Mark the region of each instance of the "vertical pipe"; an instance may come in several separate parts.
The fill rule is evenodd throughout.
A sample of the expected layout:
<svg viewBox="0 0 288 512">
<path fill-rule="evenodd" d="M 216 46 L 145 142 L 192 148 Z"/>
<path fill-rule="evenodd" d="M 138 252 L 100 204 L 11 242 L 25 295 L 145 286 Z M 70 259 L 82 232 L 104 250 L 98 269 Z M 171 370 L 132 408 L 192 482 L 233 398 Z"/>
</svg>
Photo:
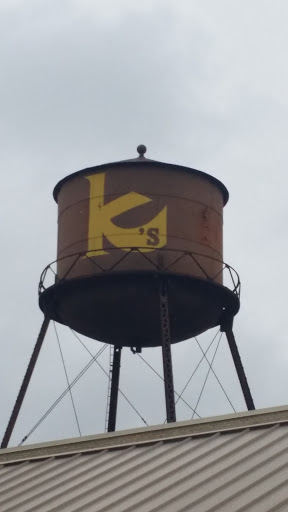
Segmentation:
<svg viewBox="0 0 288 512">
<path fill-rule="evenodd" d="M 49 325 L 50 319 L 45 316 L 29 363 L 24 377 L 12 412 L 1 444 L 1 448 L 7 448 L 9 442 L 15 426 L 20 410 L 28 388 L 39 354 L 47 331 Z"/>
<path fill-rule="evenodd" d="M 162 352 L 165 393 L 166 407 L 167 423 L 176 422 L 175 398 L 174 394 L 173 371 L 172 364 L 171 345 L 170 328 L 169 317 L 168 300 L 166 283 L 163 280 L 160 287 L 160 303 L 161 325 Z"/>
<path fill-rule="evenodd" d="M 120 374 L 121 360 L 121 356 L 122 346 L 114 346 L 113 364 L 112 369 L 111 391 L 109 409 L 108 428 L 108 432 L 114 432 L 116 427 L 117 406 L 118 402 L 118 395 Z"/>
</svg>

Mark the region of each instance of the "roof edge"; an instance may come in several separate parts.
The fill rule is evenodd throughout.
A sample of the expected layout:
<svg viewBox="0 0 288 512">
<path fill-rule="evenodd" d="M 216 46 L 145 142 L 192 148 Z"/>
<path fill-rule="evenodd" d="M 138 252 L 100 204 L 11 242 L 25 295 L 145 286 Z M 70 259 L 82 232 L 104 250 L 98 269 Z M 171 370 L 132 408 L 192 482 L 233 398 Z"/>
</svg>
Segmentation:
<svg viewBox="0 0 288 512">
<path fill-rule="evenodd" d="M 7 448 L 0 451 L 0 464 L 57 456 L 71 455 L 76 453 L 124 447 L 131 445 L 172 440 L 181 437 L 188 437 L 196 435 L 207 435 L 219 432 L 226 432 L 237 429 L 262 427 L 275 424 L 288 422 L 288 406 L 281 406 L 279 407 L 269 408 L 252 411 L 199 419 L 149 427 L 144 427 L 140 428 L 82 437 L 18 447 Z"/>
<path fill-rule="evenodd" d="M 118 161 L 119 162 L 105 163 L 80 170 L 66 176 L 58 182 L 54 188 L 53 193 L 54 199 L 57 203 L 58 195 L 63 185 L 71 179 L 77 178 L 79 176 L 103 171 L 109 169 L 116 169 L 123 166 L 128 167 L 135 166 L 139 167 L 151 165 L 151 166 L 165 169 L 186 171 L 198 176 L 200 176 L 209 181 L 219 188 L 223 197 L 223 205 L 225 206 L 229 199 L 229 192 L 222 182 L 213 176 L 203 171 L 181 165 L 169 163 L 143 158 L 134 159 Z"/>
</svg>

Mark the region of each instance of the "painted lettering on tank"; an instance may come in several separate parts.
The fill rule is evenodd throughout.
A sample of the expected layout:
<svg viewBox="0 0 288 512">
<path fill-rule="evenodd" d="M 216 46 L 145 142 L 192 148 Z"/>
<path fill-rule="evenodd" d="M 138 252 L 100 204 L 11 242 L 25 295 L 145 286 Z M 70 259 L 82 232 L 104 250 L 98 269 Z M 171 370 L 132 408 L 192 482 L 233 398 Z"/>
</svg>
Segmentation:
<svg viewBox="0 0 288 512">
<path fill-rule="evenodd" d="M 166 245 L 167 241 L 167 205 L 150 221 L 135 228 L 123 228 L 115 225 L 113 219 L 123 213 L 143 205 L 152 201 L 149 197 L 135 192 L 130 192 L 122 196 L 107 203 L 105 201 L 105 173 L 91 175 L 86 178 L 90 183 L 89 206 L 88 247 L 87 254 L 91 257 L 110 253 L 103 247 L 104 237 L 112 244 L 116 247 L 124 250 L 128 250 L 132 247 L 139 247 L 142 252 L 151 251 L 160 248 Z"/>
</svg>

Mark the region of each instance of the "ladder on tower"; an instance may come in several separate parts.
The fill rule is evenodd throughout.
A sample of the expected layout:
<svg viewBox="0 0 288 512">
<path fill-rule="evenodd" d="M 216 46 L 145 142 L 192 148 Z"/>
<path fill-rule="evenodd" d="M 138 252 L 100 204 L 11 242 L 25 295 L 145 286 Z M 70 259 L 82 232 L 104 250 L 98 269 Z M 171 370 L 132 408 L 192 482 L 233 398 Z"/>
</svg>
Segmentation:
<svg viewBox="0 0 288 512">
<path fill-rule="evenodd" d="M 107 402 L 106 407 L 105 426 L 105 432 L 108 432 L 109 411 L 110 407 L 111 389 L 112 379 L 113 359 L 113 347 L 110 343 L 109 354 L 109 376 L 108 383 Z"/>
</svg>

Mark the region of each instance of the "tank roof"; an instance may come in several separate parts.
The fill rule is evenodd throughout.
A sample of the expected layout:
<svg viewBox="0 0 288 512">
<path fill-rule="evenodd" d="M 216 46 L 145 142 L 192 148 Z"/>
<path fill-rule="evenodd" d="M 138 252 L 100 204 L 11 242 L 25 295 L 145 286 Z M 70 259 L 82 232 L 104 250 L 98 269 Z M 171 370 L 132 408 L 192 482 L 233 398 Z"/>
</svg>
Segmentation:
<svg viewBox="0 0 288 512">
<path fill-rule="evenodd" d="M 103 171 L 109 169 L 114 169 L 126 167 L 128 168 L 136 165 L 142 168 L 146 165 L 159 168 L 176 171 L 179 170 L 186 171 L 190 173 L 201 177 L 212 183 L 221 190 L 223 197 L 223 201 L 224 207 L 227 203 L 229 198 L 229 193 L 226 187 L 221 181 L 207 173 L 196 169 L 181 165 L 162 162 L 146 158 L 144 154 L 147 148 L 143 145 L 139 145 L 137 149 L 139 156 L 135 158 L 97 165 L 77 171 L 68 175 L 58 182 L 55 187 L 53 192 L 53 196 L 56 202 L 57 202 L 59 192 L 64 184 L 70 180 L 79 176 Z"/>
</svg>

